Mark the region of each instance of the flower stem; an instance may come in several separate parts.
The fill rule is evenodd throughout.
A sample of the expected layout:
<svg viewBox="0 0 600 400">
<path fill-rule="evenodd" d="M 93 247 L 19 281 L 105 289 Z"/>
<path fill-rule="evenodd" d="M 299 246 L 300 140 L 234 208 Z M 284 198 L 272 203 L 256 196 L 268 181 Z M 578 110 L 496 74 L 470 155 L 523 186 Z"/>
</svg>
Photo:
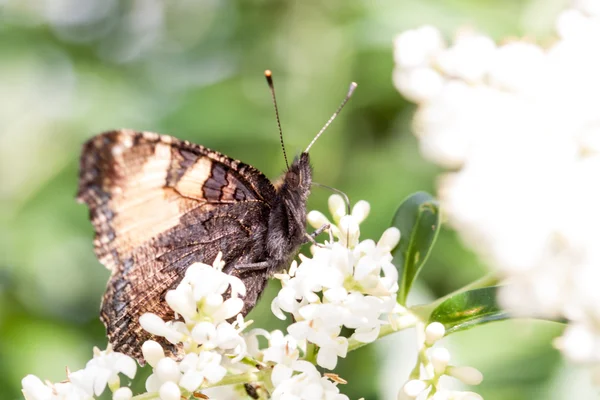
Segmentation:
<svg viewBox="0 0 600 400">
<path fill-rule="evenodd" d="M 314 364 L 316 364 L 316 353 L 317 353 L 315 344 L 308 342 L 307 345 L 306 349 L 306 353 L 304 357 L 304 360 L 308 361 Z"/>
<path fill-rule="evenodd" d="M 272 370 L 273 369 L 269 368 L 261 371 L 253 371 L 242 374 L 232 375 L 226 376 L 221 380 L 215 384 L 203 385 L 202 389 L 213 387 L 223 386 L 253 382 L 262 382 L 269 378 Z"/>
</svg>

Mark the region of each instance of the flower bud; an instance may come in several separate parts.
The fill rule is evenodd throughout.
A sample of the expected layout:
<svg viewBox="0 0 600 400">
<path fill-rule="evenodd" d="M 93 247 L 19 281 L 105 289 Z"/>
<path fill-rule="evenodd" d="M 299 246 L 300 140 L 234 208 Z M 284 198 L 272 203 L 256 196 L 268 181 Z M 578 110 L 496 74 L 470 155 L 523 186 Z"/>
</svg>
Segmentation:
<svg viewBox="0 0 600 400">
<path fill-rule="evenodd" d="M 377 245 L 382 250 L 390 251 L 395 248 L 398 244 L 401 236 L 399 229 L 395 227 L 390 227 L 384 231 Z"/>
<path fill-rule="evenodd" d="M 406 382 L 402 389 L 402 390 L 405 394 L 411 398 L 415 398 L 426 389 L 429 385 L 429 384 L 421 380 L 411 380 L 407 382 Z"/>
<path fill-rule="evenodd" d="M 483 381 L 483 376 L 481 372 L 475 368 L 467 366 L 455 367 L 447 367 L 447 375 L 452 376 L 464 383 L 468 385 L 478 385 Z"/>
<path fill-rule="evenodd" d="M 442 375 L 445 371 L 448 364 L 450 360 L 450 352 L 446 348 L 440 347 L 438 348 L 432 349 L 431 357 L 430 358 L 433 365 L 434 369 L 436 375 Z"/>
<path fill-rule="evenodd" d="M 159 394 L 161 400 L 180 400 L 181 394 L 180 388 L 173 382 L 166 382 L 160 387 Z"/>
<path fill-rule="evenodd" d="M 425 338 L 426 336 L 425 342 L 428 346 L 432 345 L 443 337 L 445 333 L 444 325 L 438 322 L 434 322 L 426 326 L 425 333 Z"/>
<path fill-rule="evenodd" d="M 166 336 L 168 329 L 165 322 L 159 317 L 155 314 L 149 313 L 145 313 L 139 318 L 139 322 L 143 329 L 150 333 L 154 335 L 161 336 Z"/>
<path fill-rule="evenodd" d="M 142 346 L 142 352 L 144 360 L 149 363 L 152 367 L 156 367 L 159 360 L 165 357 L 164 351 L 161 345 L 155 341 L 151 340 L 147 340 Z"/>
<path fill-rule="evenodd" d="M 314 211 L 310 211 L 307 215 L 307 221 L 313 228 L 318 229 L 325 225 L 330 224 L 330 222 L 326 217 L 325 215 L 318 211 L 312 210 Z"/>
<path fill-rule="evenodd" d="M 191 286 L 187 285 L 179 285 L 176 290 L 169 290 L 166 295 L 165 299 L 169 306 L 176 312 L 182 316 L 186 319 L 192 319 L 197 312 L 196 308 L 196 304 L 194 300 L 192 291 Z"/>
<path fill-rule="evenodd" d="M 455 394 L 447 390 L 441 390 L 437 392 L 431 397 L 431 400 L 449 400 L 458 399 L 452 395 Z M 462 400 L 462 397 L 459 398 Z"/>
<path fill-rule="evenodd" d="M 158 361 L 156 368 L 155 367 L 154 372 L 160 380 L 164 382 L 167 381 L 178 382 L 180 377 L 180 372 L 179 367 L 176 361 L 170 358 L 166 357 Z"/>
<path fill-rule="evenodd" d="M 330 212 L 333 217 L 334 221 L 336 222 L 340 221 L 341 218 L 346 215 L 346 204 L 343 198 L 339 194 L 335 194 L 329 197 L 328 204 Z"/>
<path fill-rule="evenodd" d="M 367 217 L 370 211 L 370 205 L 367 201 L 361 200 L 356 203 L 352 209 L 351 215 L 354 217 L 359 224 L 364 221 Z"/>
</svg>

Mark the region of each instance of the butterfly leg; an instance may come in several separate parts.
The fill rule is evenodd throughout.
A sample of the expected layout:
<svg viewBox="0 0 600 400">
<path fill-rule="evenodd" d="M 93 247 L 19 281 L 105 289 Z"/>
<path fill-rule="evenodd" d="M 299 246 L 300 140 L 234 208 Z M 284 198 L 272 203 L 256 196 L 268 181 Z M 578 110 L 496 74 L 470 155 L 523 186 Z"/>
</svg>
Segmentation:
<svg viewBox="0 0 600 400">
<path fill-rule="evenodd" d="M 325 224 L 323 225 L 313 232 L 309 234 L 307 232 L 305 235 L 306 239 L 305 243 L 310 242 L 315 245 L 319 247 L 323 247 L 321 244 L 316 242 L 315 238 L 319 235 L 325 231 L 329 231 L 330 226 L 329 224 Z"/>
<path fill-rule="evenodd" d="M 324 232 L 324 231 L 328 231 L 330 228 L 330 224 L 324 224 L 316 230 L 309 235 L 314 239 L 317 236 Z"/>
</svg>

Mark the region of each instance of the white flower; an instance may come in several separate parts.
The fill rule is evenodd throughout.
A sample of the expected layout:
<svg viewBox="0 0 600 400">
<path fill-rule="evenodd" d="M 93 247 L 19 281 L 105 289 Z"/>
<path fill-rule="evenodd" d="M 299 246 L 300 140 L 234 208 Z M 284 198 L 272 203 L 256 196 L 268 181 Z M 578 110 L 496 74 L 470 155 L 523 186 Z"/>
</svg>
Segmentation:
<svg viewBox="0 0 600 400">
<path fill-rule="evenodd" d="M 272 382 L 275 387 L 271 398 L 275 400 L 279 399 L 316 400 L 346 400 L 348 397 L 340 393 L 336 385 L 326 377 L 322 377 L 314 365 L 306 361 L 296 361 L 290 369 L 282 370 L 276 374 L 274 370 L 272 377 Z"/>
<path fill-rule="evenodd" d="M 394 321 L 394 326 L 401 326 L 397 319 L 411 314 L 395 302 L 398 274 L 392 262 L 391 252 L 399 242 L 400 234 L 396 228 L 386 230 L 379 241 L 359 241 L 359 225 L 368 215 L 370 208 L 367 202 L 357 202 L 349 215 L 342 197 L 331 196 L 329 203 L 333 218 L 331 241 L 314 247 L 312 258 L 302 257 L 300 265 L 294 262 L 287 273 L 278 275 L 284 285 L 272 306 L 275 314 L 285 319 L 284 311 L 293 315 L 295 322 L 289 326 L 287 335 L 279 331 L 269 332 L 259 329 L 243 333 L 248 324 L 240 313 L 244 304 L 240 297 L 246 294 L 242 280 L 222 272 L 223 264 L 220 253 L 212 265 L 196 264 L 190 266 L 180 284 L 166 294 L 166 302 L 175 313 L 175 320 L 165 321 L 155 314 L 147 313 L 140 317 L 140 326 L 150 333 L 165 339 L 182 350 L 180 359 L 169 357 L 158 341 L 148 340 L 141 346 L 144 359 L 153 369 L 146 381 L 146 391 L 152 396 L 165 400 L 176 400 L 222 382 L 224 378 L 244 373 L 258 377 L 268 373 L 274 386 L 272 397 L 276 399 L 311 399 L 344 400 L 348 397 L 340 393 L 337 384 L 346 382 L 334 374 L 320 375 L 315 366 L 301 357 L 315 357 L 318 365 L 332 370 L 340 357 L 346 357 L 349 339 L 340 335 L 343 327 L 354 330 L 351 338 L 365 343 L 374 341 L 379 335 L 381 325 Z M 109 385 L 115 400 L 130 400 L 134 395 L 128 387 L 120 388 L 119 372 L 133 378 L 136 371 L 135 361 L 125 355 L 113 352 L 110 347 L 104 353 L 97 350 L 85 369 L 69 374 L 69 381 L 56 384 L 44 383 L 34 375 L 23 378 L 23 392 L 29 400 L 92 399 Z M 313 222 L 332 224 L 321 213 L 313 213 Z M 268 346 L 261 350 L 258 335 L 268 339 Z M 311 351 L 317 349 L 317 354 L 307 353 L 309 343 Z M 388 314 L 395 318 L 382 318 Z"/>
<path fill-rule="evenodd" d="M 314 211 L 309 212 L 309 222 L 317 228 L 325 224 L 330 224 L 332 234 L 339 240 L 312 247 L 313 255 L 312 259 L 300 255 L 301 265 L 293 265 L 288 273 L 277 275 L 282 282 L 282 289 L 272 303 L 273 313 L 280 318 L 285 318 L 284 312 L 291 313 L 296 321 L 287 328 L 290 335 L 297 340 L 305 340 L 318 346 L 317 364 L 330 370 L 336 366 L 338 357 L 345 357 L 349 339 L 339 336 L 343 326 L 354 330 L 352 338 L 366 343 L 374 341 L 378 337 L 381 325 L 389 323 L 379 317 L 395 310 L 398 274 L 392 262 L 391 250 L 399 243 L 400 234 L 396 228 L 386 230 L 377 244 L 371 240 L 359 241 L 359 225 L 368 215 L 370 208 L 367 202 L 359 201 L 347 216 L 347 206 L 341 196 L 334 195 L 329 198 L 329 207 L 335 224 L 331 222 L 321 213 Z"/>
<path fill-rule="evenodd" d="M 48 382 L 44 383 L 37 377 L 33 375 L 27 375 L 22 381 L 22 391 L 26 400 L 84 400 L 93 399 L 93 395 L 88 393 L 83 389 L 74 385 L 70 382 L 64 382 L 52 384 Z"/>
<path fill-rule="evenodd" d="M 427 325 L 425 329 L 425 343 L 428 345 L 432 345 L 436 342 L 440 340 L 445 334 L 445 330 L 444 325 L 438 322 L 434 322 Z"/>
<path fill-rule="evenodd" d="M 159 392 L 158 392 L 161 400 L 181 400 L 181 391 L 178 385 L 171 381 L 168 381 L 160 386 Z"/>
<path fill-rule="evenodd" d="M 264 349 L 262 360 L 264 362 L 274 362 L 279 365 L 284 365 L 289 366 L 299 358 L 300 352 L 300 348 L 304 347 L 300 342 L 290 335 L 284 335 L 280 330 L 276 330 L 268 334 L 269 344 L 268 348 Z"/>
<path fill-rule="evenodd" d="M 496 45 L 490 38 L 467 31 L 464 31 L 459 33 L 452 47 L 436 55 L 435 62 L 444 75 L 456 78 L 472 83 L 477 83 L 482 81 L 486 77 L 496 49 Z"/>
<path fill-rule="evenodd" d="M 397 50 L 394 54 L 394 59 L 397 65 L 403 68 L 410 68 L 417 67 L 428 64 L 431 60 L 444 46 L 444 41 L 439 31 L 435 28 L 431 26 L 424 26 L 420 28 L 404 32 L 396 37 L 394 45 Z"/>
<path fill-rule="evenodd" d="M 153 369 L 153 373 L 147 378 L 145 388 L 150 393 L 159 393 L 162 400 L 167 400 L 162 398 L 162 393 L 171 393 L 173 384 L 177 386 L 181 377 L 181 373 L 178 362 L 168 357 L 164 357 L 157 362 Z M 166 385 L 165 389 L 162 388 Z"/>
<path fill-rule="evenodd" d="M 199 353 L 189 353 L 179 362 L 164 356 L 164 351 L 157 342 L 152 341 L 148 341 L 144 343 L 142 350 L 144 357 L 153 368 L 153 372 L 148 378 L 146 382 L 146 390 L 151 393 L 159 393 L 161 400 L 167 400 L 176 396 L 183 389 L 189 392 L 195 392 L 204 382 L 213 383 L 217 383 L 226 375 L 227 371 L 225 367 L 221 365 L 222 361 L 222 355 L 212 351 L 202 351 Z"/>
<path fill-rule="evenodd" d="M 94 348 L 94 356 L 86 365 L 85 369 L 74 372 L 69 374 L 69 380 L 78 387 L 83 388 L 86 392 L 97 396 L 101 394 L 107 385 L 117 387 L 119 386 L 119 379 L 118 374 L 122 373 L 132 379 L 134 378 L 137 366 L 134 360 L 130 357 L 121 353 L 112 351 L 110 344 L 105 351 L 101 351 L 97 348 Z"/>
<path fill-rule="evenodd" d="M 199 348 L 205 351 L 216 349 L 224 351 L 240 360 L 246 353 L 246 343 L 240 333 L 246 326 L 240 313 L 244 304 L 239 295 L 245 295 L 245 286 L 240 279 L 222 272 L 223 263 L 220 252 L 212 266 L 200 263 L 193 264 L 187 270 L 183 279 L 176 289 L 167 292 L 166 300 L 169 305 L 184 321 L 177 320 L 165 322 L 154 314 L 146 313 L 140 317 L 140 323 L 143 328 L 154 335 L 165 337 L 168 341 L 174 344 L 182 343 L 185 352 L 195 352 Z M 231 295 L 228 299 L 224 299 L 224 294 L 230 287 Z M 230 324 L 227 320 L 236 316 L 236 321 Z"/>
<path fill-rule="evenodd" d="M 68 381 L 57 383 L 44 383 L 37 377 L 33 375 L 26 376 L 22 381 L 23 393 L 27 400 L 91 399 L 102 394 L 107 385 L 113 390 L 117 390 L 120 385 L 119 374 L 121 373 L 133 379 L 137 368 L 135 361 L 130 357 L 124 354 L 112 351 L 110 344 L 104 352 L 94 347 L 94 357 L 87 363 L 85 368 L 74 372 L 68 372 Z"/>
<path fill-rule="evenodd" d="M 453 169 L 440 179 L 439 195 L 450 223 L 472 247 L 506 278 L 507 283 L 500 292 L 501 303 L 518 315 L 568 319 L 570 324 L 561 340 L 555 342 L 568 358 L 581 363 L 600 365 L 600 291 L 596 290 L 600 277 L 600 248 L 596 228 L 600 223 L 600 192 L 594 184 L 600 175 L 600 58 L 596 49 L 600 48 L 599 2 L 594 0 L 575 1 L 574 8 L 562 12 L 557 19 L 558 41 L 545 48 L 524 40 L 513 40 L 496 46 L 488 37 L 463 31 L 452 45 L 425 46 L 427 56 L 414 56 L 409 63 L 401 56 L 414 53 L 416 30 L 401 34 L 395 45 L 397 67 L 393 77 L 398 89 L 419 104 L 414 126 L 424 155 L 435 163 Z M 433 69 L 440 74 L 434 89 L 415 74 L 423 69 Z"/>
<path fill-rule="evenodd" d="M 238 297 L 245 294 L 245 286 L 240 279 L 222 272 L 223 265 L 220 252 L 212 266 L 200 263 L 194 264 L 188 268 L 183 279 L 176 289 L 169 291 L 166 296 L 167 303 L 183 320 L 165 321 L 151 313 L 144 314 L 140 319 L 140 323 L 144 329 L 155 335 L 164 337 L 173 344 L 182 345 L 185 352 L 183 359 L 179 361 L 166 357 L 163 348 L 156 342 L 147 340 L 142 347 L 144 358 L 153 368 L 153 372 L 146 381 L 147 392 L 158 393 L 162 400 L 176 399 L 182 391 L 193 392 L 197 390 L 205 383 L 213 384 L 222 380 L 227 373 L 227 366 L 234 364 L 247 355 L 247 343 L 241 332 L 247 325 L 240 313 L 243 307 L 243 301 Z M 224 293 L 230 289 L 230 297 L 224 300 Z M 236 317 L 232 324 L 227 320 Z"/>
<path fill-rule="evenodd" d="M 205 351 L 198 354 L 192 353 L 185 356 L 180 364 L 180 368 L 183 373 L 179 385 L 191 393 L 197 390 L 204 381 L 212 383 L 217 383 L 225 376 L 227 371 L 221 364 L 222 355 L 209 351 Z"/>
</svg>

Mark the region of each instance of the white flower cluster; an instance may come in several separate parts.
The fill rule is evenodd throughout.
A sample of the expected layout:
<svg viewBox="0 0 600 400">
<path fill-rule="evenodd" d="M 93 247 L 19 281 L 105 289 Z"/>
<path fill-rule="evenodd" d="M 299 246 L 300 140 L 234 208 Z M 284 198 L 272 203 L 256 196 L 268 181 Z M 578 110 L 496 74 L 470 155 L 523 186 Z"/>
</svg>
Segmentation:
<svg viewBox="0 0 600 400">
<path fill-rule="evenodd" d="M 300 265 L 293 264 L 288 273 L 279 275 L 283 287 L 272 303 L 273 314 L 285 320 L 284 311 L 293 315 L 295 322 L 288 327 L 289 334 L 297 341 L 307 341 L 318 346 L 317 364 L 328 369 L 335 368 L 338 357 L 345 357 L 348 347 L 348 339 L 340 335 L 342 327 L 353 329 L 352 339 L 365 343 L 374 341 L 378 336 L 381 325 L 385 323 L 380 317 L 393 311 L 396 301 L 398 273 L 392 262 L 391 250 L 397 245 L 401 233 L 394 227 L 385 231 L 378 243 L 371 240 L 359 241 L 359 224 L 369 213 L 369 204 L 363 201 L 356 203 L 350 215 L 346 215 L 345 203 L 339 195 L 332 195 L 329 200 L 329 207 L 333 217 L 333 223 L 316 210 L 308 214 L 308 222 L 317 228 L 326 224 L 330 225 L 330 233 L 338 238 L 312 248 L 313 258 L 301 257 Z"/>
<path fill-rule="evenodd" d="M 470 32 L 460 32 L 452 45 L 446 45 L 438 30 L 429 26 L 403 33 L 396 38 L 394 82 L 401 93 L 419 105 L 414 124 L 424 155 L 439 164 L 453 169 L 440 181 L 439 194 L 450 221 L 468 244 L 474 247 L 511 282 L 500 293 L 504 305 L 524 315 L 566 318 L 570 323 L 559 344 L 566 355 L 577 362 L 600 365 L 600 291 L 596 288 L 600 278 L 600 242 L 595 228 L 600 225 L 600 192 L 596 183 L 600 174 L 600 55 L 600 3 L 596 0 L 579 0 L 574 7 L 561 13 L 555 22 L 558 38 L 553 45 L 543 48 L 528 41 L 508 41 L 498 46 L 488 37 Z"/>
<path fill-rule="evenodd" d="M 85 368 L 74 372 L 67 372 L 68 380 L 57 383 L 43 382 L 36 375 L 29 375 L 22 379 L 23 394 L 27 400 L 85 400 L 92 399 L 102 394 L 107 386 L 113 391 L 113 400 L 127 400 L 132 398 L 132 391 L 127 387 L 120 387 L 120 380 L 118 374 L 122 373 L 133 380 L 136 373 L 136 364 L 133 359 L 121 353 L 113 352 L 109 344 L 105 352 L 94 347 L 94 356 L 87 364 Z"/>
<path fill-rule="evenodd" d="M 402 315 L 396 302 L 398 275 L 390 252 L 399 243 L 400 233 L 395 227 L 386 230 L 377 244 L 371 240 L 359 241 L 359 225 L 369 214 L 369 204 L 363 201 L 356 204 L 350 215 L 346 215 L 345 202 L 335 194 L 329 201 L 333 222 L 317 211 L 309 213 L 308 220 L 317 227 L 330 224 L 330 241 L 313 246 L 313 258 L 301 257 L 300 266 L 294 262 L 288 273 L 278 275 L 283 287 L 272 303 L 273 313 L 284 320 L 284 311 L 293 315 L 295 321 L 289 326 L 287 336 L 279 331 L 270 332 L 260 329 L 243 332 L 248 325 L 241 314 L 246 288 L 240 279 L 222 272 L 224 264 L 219 253 L 212 266 L 200 263 L 190 265 L 177 288 L 168 292 L 165 301 L 176 314 L 176 320 L 165 321 L 155 314 L 147 313 L 140 317 L 141 328 L 179 347 L 183 356 L 181 360 L 167 357 L 163 348 L 157 341 L 149 340 L 142 345 L 143 357 L 153 369 L 145 384 L 147 392 L 162 400 L 177 400 L 191 396 L 221 383 L 225 377 L 234 378 L 239 375 L 265 389 L 272 399 L 347 400 L 336 385 L 346 382 L 334 374 L 322 375 L 310 361 L 316 357 L 317 364 L 328 369 L 334 369 L 338 358 L 347 354 L 349 339 L 340 335 L 343 326 L 353 330 L 351 339 L 364 343 L 372 342 L 377 338 L 382 324 L 413 326 L 415 321 L 402 325 Z M 111 351 L 110 347 L 105 353 L 97 351 L 84 370 L 68 374 L 68 381 L 55 384 L 45 383 L 31 375 L 23 379 L 23 392 L 28 400 L 92 399 L 101 394 L 108 384 L 115 400 L 127 400 L 133 398 L 130 388 L 120 388 L 119 371 L 132 378 L 136 371 L 135 362 L 128 356 Z M 260 335 L 269 341 L 264 349 L 258 344 Z M 391 313 L 389 323 L 380 318 Z"/>
<path fill-rule="evenodd" d="M 321 376 L 314 365 L 299 358 L 301 349 L 306 354 L 305 343 L 299 343 L 289 335 L 285 337 L 280 331 L 268 332 L 259 328 L 243 335 L 242 330 L 248 325 L 240 313 L 243 307 L 243 302 L 238 295 L 245 295 L 244 283 L 238 278 L 221 272 L 224 265 L 219 254 L 212 267 L 204 264 L 195 264 L 189 267 L 183 280 L 176 289 L 167 293 L 166 300 L 170 307 L 185 320 L 165 322 L 153 314 L 144 314 L 139 321 L 144 329 L 182 347 L 186 354 L 180 363 L 166 356 L 158 342 L 147 341 L 142 348 L 144 358 L 154 369 L 146 383 L 146 390 L 151 393 L 158 393 L 161 400 L 178 400 L 184 394 L 190 394 L 199 391 L 203 383 L 215 384 L 222 380 L 229 371 L 235 374 L 260 371 L 238 362 L 246 356 L 255 361 L 251 363 L 267 370 L 273 364 L 270 380 L 273 386 L 271 398 L 276 399 L 316 399 L 347 400 L 331 379 Z M 256 336 L 265 336 L 269 341 L 267 348 L 261 350 Z M 231 297 L 225 300 L 223 294 L 231 287 Z M 236 321 L 232 323 L 226 321 L 234 317 Z"/>
<path fill-rule="evenodd" d="M 247 325 L 240 313 L 244 305 L 239 295 L 245 295 L 244 283 L 238 278 L 222 272 L 223 264 L 220 253 L 212 266 L 199 263 L 190 266 L 178 288 L 167 293 L 165 300 L 181 319 L 165 321 L 150 312 L 141 316 L 140 323 L 145 330 L 179 347 L 185 356 L 179 361 L 165 355 L 164 349 L 157 341 L 149 340 L 142 345 L 143 358 L 152 366 L 153 371 L 146 381 L 146 390 L 161 400 L 179 400 L 199 392 L 206 387 L 221 382 L 226 375 L 246 374 L 250 379 L 257 377 L 261 370 L 270 371 L 269 384 L 270 396 L 274 399 L 307 399 L 348 400 L 347 396 L 340 394 L 336 384 L 345 382 L 333 375 L 322 376 L 313 364 L 300 358 L 301 353 L 306 356 L 306 341 L 298 341 L 289 335 L 285 336 L 279 331 L 269 332 L 259 329 L 242 334 Z M 123 373 L 133 379 L 136 369 L 135 361 L 126 355 L 112 351 L 110 347 L 106 352 L 95 351 L 94 357 L 87 365 L 85 369 L 68 374 L 68 380 L 60 383 L 44 383 L 37 376 L 29 375 L 22 380 L 23 392 L 27 400 L 88 400 L 100 395 L 108 385 L 113 394 L 113 400 L 130 400 L 133 395 L 128 387 L 121 388 L 117 373 Z M 257 336 L 265 336 L 269 342 L 266 348 L 260 348 Z M 249 363 L 238 362 L 244 358 L 249 358 Z M 231 296 L 225 300 L 224 295 L 228 290 Z"/>
<path fill-rule="evenodd" d="M 271 381 L 274 387 L 270 398 L 276 400 L 299 399 L 349 400 L 347 396 L 340 393 L 336 383 L 346 383 L 346 382 L 329 374 L 322 376 L 313 364 L 300 358 L 301 354 L 306 355 L 307 351 L 306 340 L 297 340 L 291 335 L 285 335 L 280 331 L 276 330 L 270 333 L 261 329 L 254 329 L 246 337 L 248 344 L 249 353 L 254 359 L 266 364 L 274 364 L 271 375 Z M 259 350 L 258 336 L 262 336 L 268 339 L 268 348 Z"/>
<path fill-rule="evenodd" d="M 163 348 L 156 341 L 146 341 L 142 347 L 144 359 L 154 368 L 146 383 L 146 390 L 151 393 L 158 393 L 162 400 L 179 400 L 183 391 L 194 394 L 204 382 L 212 384 L 219 382 L 227 373 L 226 364 L 239 362 L 246 354 L 246 342 L 240 333 L 246 325 L 240 313 L 244 304 L 239 295 L 245 295 L 246 289 L 241 279 L 221 272 L 224 265 L 220 252 L 212 266 L 201 263 L 193 264 L 188 268 L 182 281 L 175 290 L 168 291 L 165 302 L 184 320 L 166 321 L 151 313 L 140 316 L 140 324 L 147 331 L 157 336 L 163 337 L 172 344 L 180 346 L 186 355 L 178 362 L 164 354 Z M 231 296 L 225 300 L 224 293 L 230 289 Z M 235 322 L 231 323 L 226 320 L 235 317 Z"/>
<path fill-rule="evenodd" d="M 420 399 L 437 400 L 484 400 L 481 396 L 474 392 L 450 390 L 441 388 L 441 377 L 446 376 L 451 376 L 468 385 L 478 385 L 483 379 L 482 375 L 476 368 L 464 366 L 460 367 L 450 365 L 450 352 L 444 347 L 433 347 L 445 334 L 444 326 L 437 321 L 426 326 L 419 324 L 417 328 L 421 338 L 418 361 L 409 381 L 404 384 L 398 396 L 398 400 Z"/>
</svg>

